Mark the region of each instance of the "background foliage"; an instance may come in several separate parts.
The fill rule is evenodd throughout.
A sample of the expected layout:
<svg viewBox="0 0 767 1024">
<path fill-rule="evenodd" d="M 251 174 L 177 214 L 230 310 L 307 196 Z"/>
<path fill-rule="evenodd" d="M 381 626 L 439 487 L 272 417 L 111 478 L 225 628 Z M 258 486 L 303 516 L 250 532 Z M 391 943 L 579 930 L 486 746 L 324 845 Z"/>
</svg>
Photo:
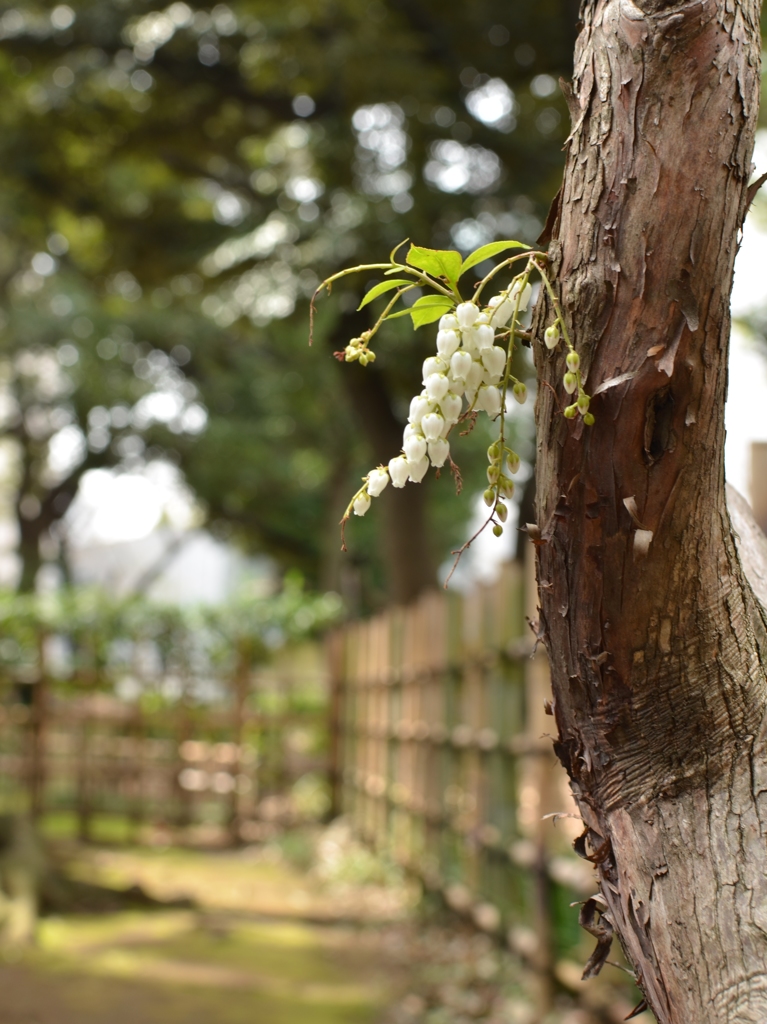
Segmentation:
<svg viewBox="0 0 767 1024">
<path fill-rule="evenodd" d="M 429 482 L 424 512 L 411 506 L 382 541 L 380 519 L 356 523 L 342 579 L 335 526 L 354 483 L 398 434 L 432 335 L 424 328 L 414 345 L 402 320 L 391 326 L 387 350 L 361 383 L 358 367 L 339 368 L 329 355 L 361 327 L 354 287 L 338 288 L 320 311 L 316 348 L 306 350 L 307 297 L 320 279 L 347 263 L 376 260 L 407 236 L 425 245 L 469 249 L 500 236 L 534 241 L 559 180 L 568 113 L 555 79 L 569 73 L 577 16 L 572 0 L 441 5 L 431 0 L 332 0 L 285 4 L 263 0 L 210 6 L 98 2 L 6 6 L 0 15 L 0 80 L 3 88 L 0 187 L 4 428 L 18 446 L 18 510 L 27 568 L 23 584 L 31 586 L 41 539 L 64 512 L 85 469 L 97 465 L 134 466 L 160 456 L 178 462 L 216 529 L 304 571 L 312 582 L 361 590 L 367 603 L 391 586 L 404 521 L 430 555 L 409 587 L 418 589 L 461 534 L 483 467 L 462 463 L 468 484 L 458 517 L 449 481 Z"/>
</svg>

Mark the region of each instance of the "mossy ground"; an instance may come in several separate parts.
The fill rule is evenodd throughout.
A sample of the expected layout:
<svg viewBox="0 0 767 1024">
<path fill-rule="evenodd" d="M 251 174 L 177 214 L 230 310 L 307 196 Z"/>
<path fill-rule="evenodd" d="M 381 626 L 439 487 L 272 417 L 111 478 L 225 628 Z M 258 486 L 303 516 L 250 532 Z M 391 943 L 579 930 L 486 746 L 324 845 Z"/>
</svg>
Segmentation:
<svg viewBox="0 0 767 1024">
<path fill-rule="evenodd" d="M 262 1024 L 373 1024 L 401 990 L 398 980 L 376 952 L 363 905 L 358 921 L 340 920 L 337 905 L 321 883 L 280 856 L 280 849 L 229 851 L 89 847 L 65 848 L 72 875 L 120 888 L 138 884 L 155 897 L 169 900 L 183 896 L 194 900 L 194 910 L 166 909 L 46 918 L 40 922 L 36 947 L 16 960 L 7 957 L 0 967 L 0 1024 Z"/>
</svg>

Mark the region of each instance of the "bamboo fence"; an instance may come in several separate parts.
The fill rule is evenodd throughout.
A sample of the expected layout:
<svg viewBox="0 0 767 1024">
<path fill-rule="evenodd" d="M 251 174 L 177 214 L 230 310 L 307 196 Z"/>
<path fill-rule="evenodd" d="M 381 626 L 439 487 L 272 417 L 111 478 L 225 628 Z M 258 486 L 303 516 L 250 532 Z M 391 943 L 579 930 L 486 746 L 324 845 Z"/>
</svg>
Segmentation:
<svg viewBox="0 0 767 1024">
<path fill-rule="evenodd" d="M 528 619 L 534 617 L 532 567 L 510 562 L 493 586 L 481 586 L 463 596 L 447 592 L 429 592 L 409 607 L 389 609 L 368 621 L 348 624 L 328 636 L 328 654 L 333 694 L 332 748 L 337 750 L 336 799 L 363 837 L 417 875 L 429 889 L 440 891 L 451 907 L 470 916 L 479 927 L 502 936 L 535 967 L 543 988 L 550 990 L 557 962 L 579 939 L 571 902 L 594 890 L 593 871 L 572 853 L 571 841 L 581 830 L 564 774 L 553 754 L 545 703 L 549 695 L 548 664 L 544 652 L 536 647 Z M 573 814 L 555 823 L 545 815 Z"/>
</svg>

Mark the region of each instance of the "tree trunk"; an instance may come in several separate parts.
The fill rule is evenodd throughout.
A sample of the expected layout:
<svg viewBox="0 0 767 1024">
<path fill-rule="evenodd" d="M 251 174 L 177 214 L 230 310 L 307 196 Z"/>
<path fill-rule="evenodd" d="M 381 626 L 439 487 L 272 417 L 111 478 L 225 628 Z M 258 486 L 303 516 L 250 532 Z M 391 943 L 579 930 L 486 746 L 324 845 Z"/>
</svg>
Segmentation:
<svg viewBox="0 0 767 1024">
<path fill-rule="evenodd" d="M 539 351 L 537 490 L 539 627 L 551 656 L 559 752 L 588 828 L 587 851 L 597 865 L 607 922 L 615 927 L 660 1024 L 713 1024 L 767 1021 L 767 760 L 765 756 L 767 619 L 742 566 L 725 502 L 723 456 L 729 302 L 737 234 L 745 214 L 759 91 L 759 8 L 755 0 L 700 0 L 673 4 L 659 0 L 584 0 L 571 103 L 573 130 L 550 254 L 586 381 L 597 422 L 591 429 L 562 417 L 564 352 Z"/>
</svg>

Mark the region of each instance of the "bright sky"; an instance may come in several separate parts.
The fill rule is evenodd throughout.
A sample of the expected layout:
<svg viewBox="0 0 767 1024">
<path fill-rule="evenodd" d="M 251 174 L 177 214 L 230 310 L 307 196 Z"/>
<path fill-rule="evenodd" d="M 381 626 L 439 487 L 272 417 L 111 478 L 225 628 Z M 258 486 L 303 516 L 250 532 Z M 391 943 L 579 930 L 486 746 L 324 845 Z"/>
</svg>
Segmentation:
<svg viewBox="0 0 767 1024">
<path fill-rule="evenodd" d="M 176 467 L 167 462 L 154 461 L 141 471 L 121 473 L 113 470 L 99 469 L 90 471 L 83 476 L 77 498 L 67 516 L 70 531 L 80 545 L 111 543 L 138 539 L 145 536 L 162 523 L 184 529 L 196 524 L 197 513 L 193 499 Z"/>
<path fill-rule="evenodd" d="M 749 495 L 749 447 L 752 440 L 767 441 L 767 421 L 762 413 L 767 407 L 767 347 L 758 345 L 748 332 L 736 324 L 732 330 L 728 399 L 725 416 L 727 435 L 725 454 L 725 470 L 728 481 L 748 499 Z M 741 247 L 736 259 L 732 306 L 733 318 L 742 317 L 767 305 L 767 276 L 764 269 L 767 264 L 767 224 L 762 207 L 749 214 L 745 226 Z M 754 158 L 757 175 L 767 170 L 767 130 L 758 132 Z"/>
</svg>

